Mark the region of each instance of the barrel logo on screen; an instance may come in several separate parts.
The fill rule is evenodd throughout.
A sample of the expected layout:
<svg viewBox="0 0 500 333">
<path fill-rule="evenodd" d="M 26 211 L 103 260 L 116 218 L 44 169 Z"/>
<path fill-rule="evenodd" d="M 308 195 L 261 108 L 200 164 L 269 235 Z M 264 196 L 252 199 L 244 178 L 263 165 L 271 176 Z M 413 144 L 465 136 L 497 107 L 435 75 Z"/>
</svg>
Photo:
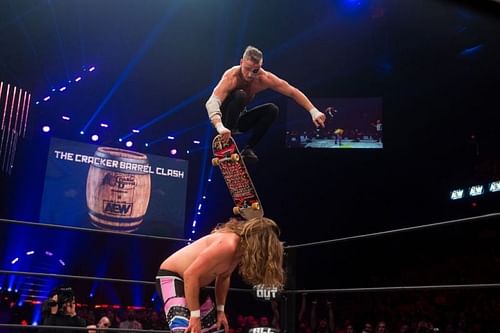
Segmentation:
<svg viewBox="0 0 500 333">
<path fill-rule="evenodd" d="M 99 147 L 93 156 L 112 161 L 104 165 L 96 163 L 90 165 L 87 180 L 86 192 L 87 204 L 91 221 L 94 225 L 102 229 L 108 230 L 130 232 L 137 230 L 143 222 L 149 204 L 151 189 L 151 179 L 148 170 L 149 163 L 146 155 L 131 151 L 108 147 Z"/>
</svg>

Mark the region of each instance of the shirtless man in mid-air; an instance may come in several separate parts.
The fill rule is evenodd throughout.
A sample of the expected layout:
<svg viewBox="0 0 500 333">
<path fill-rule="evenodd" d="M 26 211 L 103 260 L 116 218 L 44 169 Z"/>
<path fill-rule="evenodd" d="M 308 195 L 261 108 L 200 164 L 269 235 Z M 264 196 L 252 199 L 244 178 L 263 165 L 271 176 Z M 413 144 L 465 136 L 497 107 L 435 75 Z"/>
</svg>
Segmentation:
<svg viewBox="0 0 500 333">
<path fill-rule="evenodd" d="M 275 104 L 267 103 L 247 110 L 246 106 L 251 102 L 256 94 L 267 89 L 271 89 L 291 98 L 309 112 L 316 127 L 324 127 L 325 115 L 317 109 L 301 91 L 276 75 L 262 68 L 263 60 L 263 55 L 260 50 L 252 46 L 247 46 L 239 65 L 226 70 L 206 104 L 207 114 L 217 131 L 226 141 L 233 131 L 245 132 L 253 128 L 253 132 L 241 154 L 247 162 L 257 162 L 258 158 L 253 149 L 264 135 L 276 118 L 279 110 Z"/>
</svg>

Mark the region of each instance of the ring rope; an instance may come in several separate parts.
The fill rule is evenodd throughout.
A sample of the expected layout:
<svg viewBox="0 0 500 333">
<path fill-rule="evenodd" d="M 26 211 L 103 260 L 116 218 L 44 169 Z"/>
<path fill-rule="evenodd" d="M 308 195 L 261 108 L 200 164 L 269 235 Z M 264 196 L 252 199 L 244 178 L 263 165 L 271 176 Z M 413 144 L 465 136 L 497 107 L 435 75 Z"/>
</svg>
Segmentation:
<svg viewBox="0 0 500 333">
<path fill-rule="evenodd" d="M 396 229 L 378 232 L 371 233 L 352 236 L 328 240 L 286 246 L 285 249 L 292 249 L 310 246 L 329 244 L 352 240 L 356 240 L 388 235 L 404 232 L 419 230 L 436 227 L 449 225 L 458 223 L 469 222 L 486 219 L 490 219 L 496 217 L 500 217 L 500 213 L 492 213 L 490 214 L 480 215 L 478 216 L 458 219 L 416 226 Z"/>
<path fill-rule="evenodd" d="M 79 227 L 45 223 L 33 222 L 14 220 L 4 219 L 0 219 L 0 223 L 1 222 L 16 224 L 27 225 L 41 227 L 56 228 L 61 229 L 81 231 L 108 234 L 129 236 L 136 237 L 152 239 L 163 240 L 169 240 L 186 242 L 190 242 L 190 240 L 186 239 L 169 237 L 149 235 L 141 234 L 127 233 L 123 232 L 94 229 Z"/>
<path fill-rule="evenodd" d="M 404 286 L 380 287 L 358 288 L 327 289 L 297 290 L 288 290 L 285 292 L 291 294 L 308 293 L 343 293 L 366 292 L 393 291 L 425 290 L 439 290 L 462 289 L 469 289 L 492 288 L 500 288 L 500 283 L 491 283 L 487 284 L 461 284 L 439 285 Z"/>
<path fill-rule="evenodd" d="M 20 271 L 0 270 L 0 274 L 8 274 L 28 276 L 36 276 L 47 277 L 68 279 L 83 280 L 88 280 L 110 282 L 114 282 L 135 284 L 150 285 L 154 286 L 157 284 L 151 281 L 133 280 L 113 278 L 87 276 L 71 275 L 58 274 L 50 273 L 32 272 Z M 229 290 L 235 291 L 246 292 L 250 292 L 253 290 L 242 288 L 229 288 Z M 212 289 L 215 287 L 209 286 L 203 288 Z"/>
<path fill-rule="evenodd" d="M 115 328 L 93 328 L 70 326 L 63 326 L 41 325 L 31 325 L 9 324 L 1 324 L 0 322 L 0 327 L 6 327 L 20 329 L 35 329 L 39 330 L 42 329 L 46 330 L 50 329 L 51 330 L 67 330 L 88 331 L 90 330 L 102 332 L 145 332 L 166 333 L 171 333 L 171 330 L 151 330 L 137 329 Z"/>
</svg>

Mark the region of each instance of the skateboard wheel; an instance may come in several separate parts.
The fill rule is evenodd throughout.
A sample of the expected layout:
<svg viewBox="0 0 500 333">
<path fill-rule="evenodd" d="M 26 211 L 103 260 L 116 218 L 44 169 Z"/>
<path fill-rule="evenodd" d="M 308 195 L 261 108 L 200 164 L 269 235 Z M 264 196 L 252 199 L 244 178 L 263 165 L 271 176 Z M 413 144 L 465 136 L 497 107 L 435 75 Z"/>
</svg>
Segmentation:
<svg viewBox="0 0 500 333">
<path fill-rule="evenodd" d="M 258 202 L 253 202 L 255 203 L 252 203 L 251 207 L 253 208 L 251 209 L 258 210 L 260 209 L 260 206 Z"/>
<path fill-rule="evenodd" d="M 234 206 L 236 207 L 233 207 L 233 214 L 235 215 L 239 215 L 240 213 L 240 208 L 238 206 Z"/>
<path fill-rule="evenodd" d="M 217 158 L 212 158 L 212 165 L 214 166 L 218 166 L 219 164 L 219 159 Z"/>
<path fill-rule="evenodd" d="M 235 153 L 231 155 L 231 160 L 236 162 L 240 160 L 240 158 L 239 154 Z"/>
</svg>

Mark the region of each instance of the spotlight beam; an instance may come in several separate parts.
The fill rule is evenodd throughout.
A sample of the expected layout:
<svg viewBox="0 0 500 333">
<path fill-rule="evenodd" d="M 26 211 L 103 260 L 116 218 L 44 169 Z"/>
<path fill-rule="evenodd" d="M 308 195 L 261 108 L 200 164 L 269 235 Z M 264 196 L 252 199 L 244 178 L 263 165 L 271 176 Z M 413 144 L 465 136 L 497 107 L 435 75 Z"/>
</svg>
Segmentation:
<svg viewBox="0 0 500 333">
<path fill-rule="evenodd" d="M 82 131 L 86 131 L 91 124 L 102 111 L 113 96 L 137 65 L 143 58 L 146 53 L 157 40 L 159 36 L 163 31 L 168 22 L 180 5 L 180 0 L 174 6 L 170 7 L 168 11 L 164 14 L 161 20 L 149 34 L 141 47 L 135 54 L 133 58 L 122 73 L 96 110 L 82 129 Z"/>
<path fill-rule="evenodd" d="M 136 128 L 141 131 L 146 128 L 158 122 L 166 117 L 170 116 L 176 113 L 184 108 L 200 99 L 205 96 L 211 91 L 212 87 L 208 87 L 203 90 L 193 95 L 181 102 L 176 105 L 165 112 L 154 118 L 148 122 Z M 119 136 L 123 139 L 129 138 L 134 133 L 130 133 L 123 136 Z"/>
</svg>

